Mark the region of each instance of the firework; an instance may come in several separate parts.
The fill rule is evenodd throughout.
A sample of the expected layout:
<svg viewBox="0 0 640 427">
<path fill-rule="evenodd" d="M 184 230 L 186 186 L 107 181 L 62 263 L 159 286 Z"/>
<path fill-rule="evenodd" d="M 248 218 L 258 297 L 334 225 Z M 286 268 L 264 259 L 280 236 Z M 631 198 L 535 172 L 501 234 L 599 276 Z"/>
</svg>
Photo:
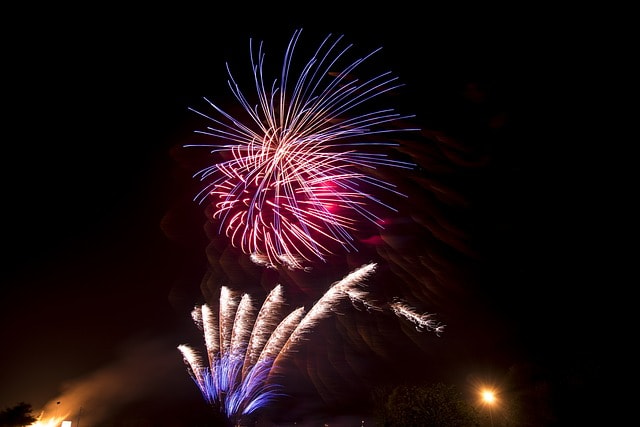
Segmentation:
<svg viewBox="0 0 640 427">
<path fill-rule="evenodd" d="M 278 374 L 275 369 L 282 360 L 298 346 L 318 322 L 331 314 L 342 300 L 349 300 L 354 304 L 366 303 L 366 292 L 358 289 L 359 284 L 375 271 L 376 264 L 366 264 L 337 282 L 306 312 L 303 306 L 282 317 L 284 302 L 281 285 L 277 285 L 268 295 L 257 314 L 249 294 L 244 294 L 239 298 L 227 287 L 221 287 L 219 318 L 217 322 L 207 304 L 194 308 L 192 315 L 195 323 L 203 332 L 208 359 L 206 364 L 197 351 L 185 344 L 177 346 L 192 377 L 208 404 L 219 405 L 220 410 L 228 419 L 237 421 L 285 394 L 277 381 Z"/>
<path fill-rule="evenodd" d="M 374 172 L 380 167 L 413 168 L 413 164 L 392 158 L 386 151 L 397 144 L 384 135 L 393 132 L 418 130 L 400 127 L 396 124 L 414 116 L 398 114 L 394 109 L 375 107 L 372 100 L 403 85 L 389 71 L 363 80 L 353 77 L 360 65 L 378 52 L 379 48 L 353 61 L 346 59 L 353 45 L 344 43 L 343 36 L 328 35 L 295 77 L 294 51 L 302 31 L 296 29 L 286 49 L 279 79 L 268 82 L 264 65 L 266 56 L 261 41 L 256 54 L 252 40 L 249 48 L 256 98 L 251 102 L 234 78 L 227 63 L 228 85 L 246 118 L 236 118 L 205 97 L 206 102 L 215 112 L 214 116 L 189 108 L 212 123 L 206 130 L 197 130 L 214 142 L 203 144 L 188 144 L 184 147 L 206 147 L 216 161 L 195 174 L 205 185 L 196 198 L 201 203 L 210 199 L 213 219 L 219 223 L 218 233 L 225 235 L 257 264 L 273 267 L 283 265 L 292 269 L 304 269 L 304 262 L 322 260 L 338 246 L 348 251 L 356 249 L 353 236 L 359 218 L 380 227 L 381 218 L 375 213 L 374 205 L 395 211 L 392 207 L 375 196 L 380 190 L 404 196 L 387 180 L 377 178 Z"/>
<path fill-rule="evenodd" d="M 390 304 L 389 305 L 391 310 L 399 317 L 405 318 L 413 323 L 418 331 L 426 330 L 435 332 L 438 336 L 443 332 L 445 325 L 442 324 L 435 319 L 433 314 L 429 313 L 418 313 L 413 307 L 402 301 L 397 300 Z"/>
</svg>

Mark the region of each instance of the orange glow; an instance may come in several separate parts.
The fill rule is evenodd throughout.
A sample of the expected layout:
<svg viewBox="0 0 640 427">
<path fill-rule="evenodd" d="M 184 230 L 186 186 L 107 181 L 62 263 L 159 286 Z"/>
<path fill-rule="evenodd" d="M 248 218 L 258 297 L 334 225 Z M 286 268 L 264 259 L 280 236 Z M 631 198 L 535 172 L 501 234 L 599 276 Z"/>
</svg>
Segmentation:
<svg viewBox="0 0 640 427">
<path fill-rule="evenodd" d="M 496 399 L 495 393 L 492 390 L 486 389 L 481 392 L 483 402 L 488 403 L 486 404 L 492 405 L 495 403 Z"/>
<path fill-rule="evenodd" d="M 469 391 L 475 396 L 476 403 L 483 406 L 490 406 L 497 408 L 501 403 L 500 395 L 502 388 L 498 380 L 484 376 L 480 376 L 472 375 L 469 380 L 471 387 Z"/>
<path fill-rule="evenodd" d="M 480 403 L 488 409 L 491 426 L 493 427 L 493 409 L 499 409 L 499 403 L 497 395 L 498 394 L 497 390 L 494 386 L 490 386 L 486 385 L 479 385 L 477 389 L 480 397 Z"/>
<path fill-rule="evenodd" d="M 49 417 L 51 418 L 43 419 L 39 419 L 35 422 L 29 425 L 29 427 L 55 427 L 60 426 L 62 422 L 63 424 L 64 417 Z"/>
</svg>

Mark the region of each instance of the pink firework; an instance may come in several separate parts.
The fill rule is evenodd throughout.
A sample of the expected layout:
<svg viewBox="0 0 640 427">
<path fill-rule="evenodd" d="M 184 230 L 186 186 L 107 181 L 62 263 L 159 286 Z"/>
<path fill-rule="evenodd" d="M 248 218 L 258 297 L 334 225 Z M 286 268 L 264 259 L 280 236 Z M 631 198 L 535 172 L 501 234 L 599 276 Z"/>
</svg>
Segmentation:
<svg viewBox="0 0 640 427">
<path fill-rule="evenodd" d="M 337 246 L 348 250 L 355 249 L 353 234 L 359 227 L 358 220 L 363 219 L 377 226 L 382 222 L 372 207 L 377 206 L 395 210 L 374 195 L 382 190 L 403 196 L 388 180 L 377 177 L 376 169 L 381 167 L 412 168 L 413 164 L 391 158 L 384 150 L 398 144 L 380 136 L 392 132 L 418 130 L 390 125 L 414 116 L 401 115 L 390 108 L 374 108 L 371 100 L 401 86 L 389 71 L 361 81 L 353 76 L 357 68 L 381 48 L 353 61 L 342 64 L 352 45 L 342 45 L 343 37 L 328 35 L 295 78 L 289 73 L 293 68 L 293 54 L 302 30 L 295 30 L 286 50 L 280 77 L 268 85 L 264 71 L 265 55 L 261 42 L 256 55 L 250 42 L 250 55 L 255 87 L 255 104 L 251 103 L 234 79 L 228 66 L 229 86 L 246 117 L 239 119 L 224 111 L 210 100 L 204 99 L 218 114 L 218 118 L 193 110 L 214 124 L 198 132 L 212 139 L 212 143 L 185 145 L 208 148 L 216 161 L 196 174 L 206 185 L 195 199 L 211 202 L 212 220 L 219 222 L 219 232 L 224 234 L 256 263 L 272 267 L 283 265 L 293 269 L 303 269 L 305 262 L 325 259 Z"/>
</svg>

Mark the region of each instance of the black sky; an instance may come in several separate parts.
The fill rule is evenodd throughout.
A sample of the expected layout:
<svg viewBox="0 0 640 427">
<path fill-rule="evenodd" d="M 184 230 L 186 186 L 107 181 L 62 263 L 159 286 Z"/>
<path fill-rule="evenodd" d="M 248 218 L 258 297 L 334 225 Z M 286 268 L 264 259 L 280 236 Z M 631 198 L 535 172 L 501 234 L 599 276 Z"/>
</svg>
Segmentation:
<svg viewBox="0 0 640 427">
<path fill-rule="evenodd" d="M 448 326 L 441 338 L 425 338 L 428 351 L 391 352 L 398 360 L 391 372 L 404 364 L 429 371 L 424 377 L 467 383 L 473 375 L 505 377 L 512 370 L 531 368 L 530 388 L 543 384 L 551 389 L 545 397 L 551 419 L 578 418 L 578 403 L 590 397 L 585 382 L 600 380 L 602 367 L 590 341 L 607 342 L 601 326 L 590 321 L 599 297 L 585 289 L 584 283 L 601 277 L 590 246 L 599 238 L 596 226 L 585 236 L 584 218 L 591 218 L 591 192 L 596 182 L 585 162 L 592 137 L 584 120 L 585 85 L 579 74 L 583 47 L 579 36 L 567 37 L 562 18 L 528 11 L 444 11 L 401 8 L 346 13 L 333 9 L 311 14 L 258 11 L 233 14 L 195 9 L 128 15 L 125 11 L 81 12 L 78 18 L 32 20 L 16 15 L 28 39 L 16 33 L 5 51 L 4 137 L 2 179 L 4 241 L 0 338 L 5 353 L 0 371 L 0 407 L 26 400 L 38 408 L 60 395 L 64 384 L 100 383 L 100 372 L 118 372 L 124 390 L 137 390 L 147 401 L 130 400 L 141 411 L 172 413 L 185 417 L 204 406 L 175 349 L 176 344 L 199 339 L 188 316 L 191 306 L 202 302 L 201 283 L 208 267 L 203 208 L 190 200 L 197 187 L 175 150 L 191 136 L 194 116 L 186 110 L 206 97 L 231 101 L 226 83 L 225 60 L 238 70 L 249 66 L 248 37 L 265 40 L 267 53 L 276 62 L 294 29 L 303 27 L 303 45 L 312 46 L 330 31 L 340 33 L 363 50 L 384 46 L 382 61 L 406 84 L 401 109 L 416 113 L 419 126 L 460 143 L 463 160 L 480 167 L 461 166 L 428 176 L 459 190 L 469 209 L 442 209 L 436 217 L 464 227 L 461 246 L 471 246 L 472 257 L 455 244 L 438 250 L 432 264 L 441 266 L 439 299 L 433 306 Z M 128 373 L 136 358 L 158 364 L 151 375 Z M 326 278 L 339 278 L 349 267 L 341 264 L 342 270 L 328 270 Z M 127 404 L 123 390 L 103 396 Z M 419 213 L 430 212 L 426 203 L 417 202 Z M 383 276 L 394 281 L 393 269 L 384 269 Z M 337 339 L 327 327 L 327 343 Z M 416 251 L 429 254 L 429 242 Z M 320 359 L 306 367 L 325 366 Z M 376 359 L 372 370 L 385 365 Z M 269 274 L 260 277 L 268 287 Z M 422 196 L 414 192 L 411 204 Z M 419 236 L 432 235 L 421 228 Z"/>
</svg>

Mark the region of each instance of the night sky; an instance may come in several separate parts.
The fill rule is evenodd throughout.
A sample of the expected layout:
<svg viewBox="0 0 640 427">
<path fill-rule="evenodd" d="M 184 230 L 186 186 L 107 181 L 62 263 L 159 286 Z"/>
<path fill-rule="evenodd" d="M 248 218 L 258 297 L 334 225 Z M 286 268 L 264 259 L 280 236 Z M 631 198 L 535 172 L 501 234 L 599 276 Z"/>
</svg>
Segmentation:
<svg viewBox="0 0 640 427">
<path fill-rule="evenodd" d="M 3 255 L 0 341 L 4 352 L 0 372 L 0 408 L 27 401 L 37 410 L 59 400 L 57 409 L 78 412 L 97 423 L 112 419 L 184 419 L 184 425 L 207 416 L 209 410 L 188 374 L 176 346 L 185 342 L 200 346 L 202 338 L 190 319 L 190 310 L 223 284 L 261 296 L 279 282 L 293 307 L 316 301 L 330 284 L 365 262 L 376 261 L 381 267 L 368 284 L 376 297 L 402 296 L 447 325 L 442 335 L 419 331 L 396 317 L 351 311 L 326 321 L 291 362 L 287 385 L 294 396 L 272 411 L 273 418 L 311 421 L 366 414 L 368 386 L 402 381 L 447 382 L 467 390 L 480 381 L 494 382 L 519 403 L 524 425 L 556 425 L 598 417 L 583 411 L 595 400 L 589 390 L 604 376 L 598 350 L 609 340 L 594 314 L 602 309 L 601 291 L 589 291 L 584 283 L 603 280 L 601 256 L 591 250 L 601 231 L 591 194 L 599 185 L 586 159 L 596 135 L 588 127 L 586 77 L 579 72 L 588 35 L 567 37 L 560 17 L 536 16 L 536 12 L 408 10 L 387 8 L 339 14 L 335 8 L 305 15 L 264 10 L 238 14 L 197 9 L 129 15 L 123 11 L 84 12 L 84 17 L 37 21 L 16 15 L 23 26 L 3 54 L 5 74 L 2 192 Z M 372 67 L 391 69 L 405 85 L 391 102 L 400 112 L 417 114 L 413 124 L 424 131 L 407 137 L 405 147 L 421 168 L 410 175 L 389 175 L 410 197 L 394 202 L 398 214 L 389 214 L 389 228 L 362 244 L 358 253 L 335 255 L 309 273 L 266 270 L 252 264 L 221 237 L 209 237 L 204 208 L 192 200 L 200 186 L 192 176 L 195 154 L 182 148 L 204 124 L 187 107 L 203 108 L 203 95 L 223 106 L 234 102 L 226 83 L 225 60 L 241 75 L 249 71 L 249 37 L 266 41 L 267 60 L 277 64 L 294 29 L 304 27 L 299 53 L 304 58 L 328 32 L 341 33 L 362 52 L 384 47 Z"/>
</svg>

